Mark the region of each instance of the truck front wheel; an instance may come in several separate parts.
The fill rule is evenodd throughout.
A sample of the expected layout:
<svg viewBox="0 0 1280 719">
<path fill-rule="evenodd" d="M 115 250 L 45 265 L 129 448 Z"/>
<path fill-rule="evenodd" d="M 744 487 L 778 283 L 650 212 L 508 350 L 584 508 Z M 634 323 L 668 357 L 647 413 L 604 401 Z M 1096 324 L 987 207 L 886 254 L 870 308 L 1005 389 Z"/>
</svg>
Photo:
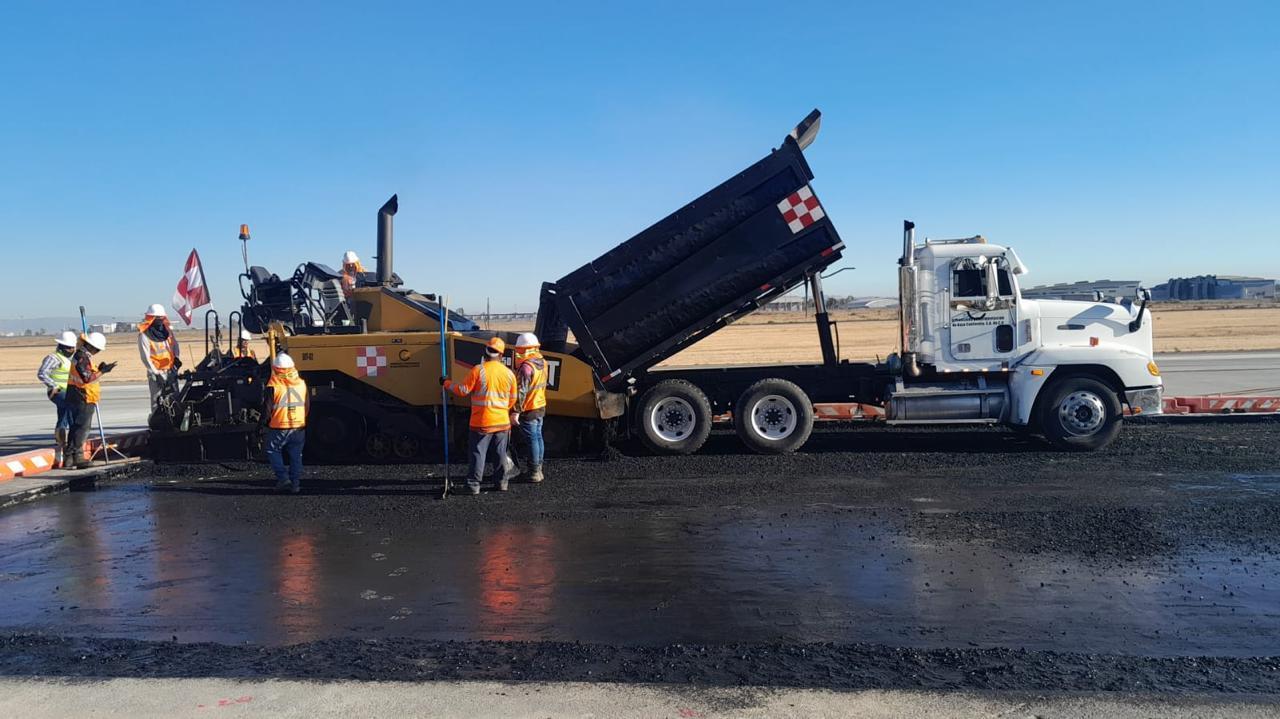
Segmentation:
<svg viewBox="0 0 1280 719">
<path fill-rule="evenodd" d="M 712 417 L 710 403 L 705 394 L 695 384 L 682 380 L 665 380 L 656 384 L 641 396 L 636 415 L 641 440 L 652 451 L 665 454 L 690 454 L 698 450 L 705 442 L 711 431 Z"/>
<path fill-rule="evenodd" d="M 1121 406 L 1115 391 L 1099 380 L 1089 377 L 1069 377 L 1055 383 L 1046 389 L 1047 394 L 1040 406 L 1040 425 L 1047 439 L 1061 449 L 1091 451 L 1104 447 L 1114 440 L 1120 430 Z"/>
<path fill-rule="evenodd" d="M 736 432 L 743 443 L 757 453 L 774 454 L 790 453 L 800 448 L 810 436 L 814 421 L 813 407 L 807 395 L 794 383 L 780 379 L 763 379 L 747 388 L 735 404 L 733 413 Z"/>
</svg>

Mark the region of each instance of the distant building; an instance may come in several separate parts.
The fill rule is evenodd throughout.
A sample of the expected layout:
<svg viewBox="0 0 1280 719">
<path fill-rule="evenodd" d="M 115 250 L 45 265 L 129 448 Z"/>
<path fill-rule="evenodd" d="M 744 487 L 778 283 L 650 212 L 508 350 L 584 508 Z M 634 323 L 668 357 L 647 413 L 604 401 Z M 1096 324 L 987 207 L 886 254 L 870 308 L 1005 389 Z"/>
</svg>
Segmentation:
<svg viewBox="0 0 1280 719">
<path fill-rule="evenodd" d="M 1047 285 L 1022 289 L 1021 293 L 1023 297 L 1042 299 L 1075 300 L 1091 301 L 1100 296 L 1105 299 L 1126 298 L 1134 297 L 1141 283 L 1137 280 L 1097 280 Z"/>
<path fill-rule="evenodd" d="M 1272 279 L 1227 275 L 1202 275 L 1188 278 L 1171 278 L 1168 282 L 1158 285 L 1152 289 L 1153 299 L 1164 300 L 1248 299 L 1273 299 L 1277 297 L 1277 281 Z"/>
</svg>

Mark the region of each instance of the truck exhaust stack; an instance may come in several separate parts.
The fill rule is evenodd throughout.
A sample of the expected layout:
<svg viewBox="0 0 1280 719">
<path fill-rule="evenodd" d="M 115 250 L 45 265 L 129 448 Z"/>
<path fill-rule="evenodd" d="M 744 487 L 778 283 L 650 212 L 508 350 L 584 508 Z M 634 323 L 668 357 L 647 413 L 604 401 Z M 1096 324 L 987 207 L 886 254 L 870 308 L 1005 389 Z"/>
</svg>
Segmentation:
<svg viewBox="0 0 1280 719">
<path fill-rule="evenodd" d="M 376 271 L 378 284 L 390 285 L 393 277 L 393 219 L 398 210 L 398 195 L 394 195 L 378 210 L 377 219 L 377 238 Z"/>
</svg>

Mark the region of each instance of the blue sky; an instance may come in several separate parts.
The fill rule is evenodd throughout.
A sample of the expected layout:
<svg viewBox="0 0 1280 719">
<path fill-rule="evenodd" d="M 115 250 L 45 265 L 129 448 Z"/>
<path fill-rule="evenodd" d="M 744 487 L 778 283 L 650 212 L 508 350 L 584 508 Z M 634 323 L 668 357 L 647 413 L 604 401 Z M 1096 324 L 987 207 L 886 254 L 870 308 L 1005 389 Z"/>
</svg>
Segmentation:
<svg viewBox="0 0 1280 719">
<path fill-rule="evenodd" d="M 827 287 L 835 294 L 891 294 L 901 219 L 910 218 L 929 236 L 983 235 L 1018 248 L 1033 284 L 1108 277 L 1146 280 L 1206 272 L 1280 276 L 1280 5 L 1271 2 L 871 3 L 170 3 L 15 2 L 0 8 L 0 236 L 10 268 L 1 291 L 3 317 L 69 315 L 82 303 L 95 313 L 133 316 L 156 300 L 167 305 L 189 249 L 200 249 L 217 308 L 238 307 L 239 223 L 252 225 L 251 260 L 284 275 L 305 258 L 335 264 L 344 249 L 373 256 L 375 209 L 398 192 L 396 269 L 412 288 L 446 293 L 473 313 L 490 296 L 495 310 L 533 310 L 540 283 L 568 273 L 765 154 L 813 106 L 824 110 L 823 133 L 808 151 L 818 194 L 848 245 L 845 271 Z"/>
</svg>

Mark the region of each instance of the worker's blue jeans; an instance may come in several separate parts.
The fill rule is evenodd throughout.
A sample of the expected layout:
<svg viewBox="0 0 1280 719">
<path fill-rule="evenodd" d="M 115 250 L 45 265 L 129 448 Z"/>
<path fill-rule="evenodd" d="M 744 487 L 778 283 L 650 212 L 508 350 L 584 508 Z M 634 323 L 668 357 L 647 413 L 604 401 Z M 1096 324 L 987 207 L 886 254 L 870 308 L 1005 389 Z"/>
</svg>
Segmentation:
<svg viewBox="0 0 1280 719">
<path fill-rule="evenodd" d="M 67 398 L 65 390 L 52 395 L 50 398 L 56 409 L 56 422 L 55 429 L 64 430 L 70 429 L 74 420 L 74 412 L 67 402 Z"/>
<path fill-rule="evenodd" d="M 275 475 L 278 484 L 289 482 L 294 487 L 299 487 L 302 471 L 302 455 L 305 444 L 305 428 L 297 429 L 269 429 L 267 436 L 266 455 Z M 287 474 L 284 459 L 287 452 L 289 464 Z"/>
<path fill-rule="evenodd" d="M 527 419 L 521 418 L 519 428 L 528 450 L 531 469 L 542 465 L 545 451 L 543 435 L 544 416 L 534 419 Z"/>
</svg>

